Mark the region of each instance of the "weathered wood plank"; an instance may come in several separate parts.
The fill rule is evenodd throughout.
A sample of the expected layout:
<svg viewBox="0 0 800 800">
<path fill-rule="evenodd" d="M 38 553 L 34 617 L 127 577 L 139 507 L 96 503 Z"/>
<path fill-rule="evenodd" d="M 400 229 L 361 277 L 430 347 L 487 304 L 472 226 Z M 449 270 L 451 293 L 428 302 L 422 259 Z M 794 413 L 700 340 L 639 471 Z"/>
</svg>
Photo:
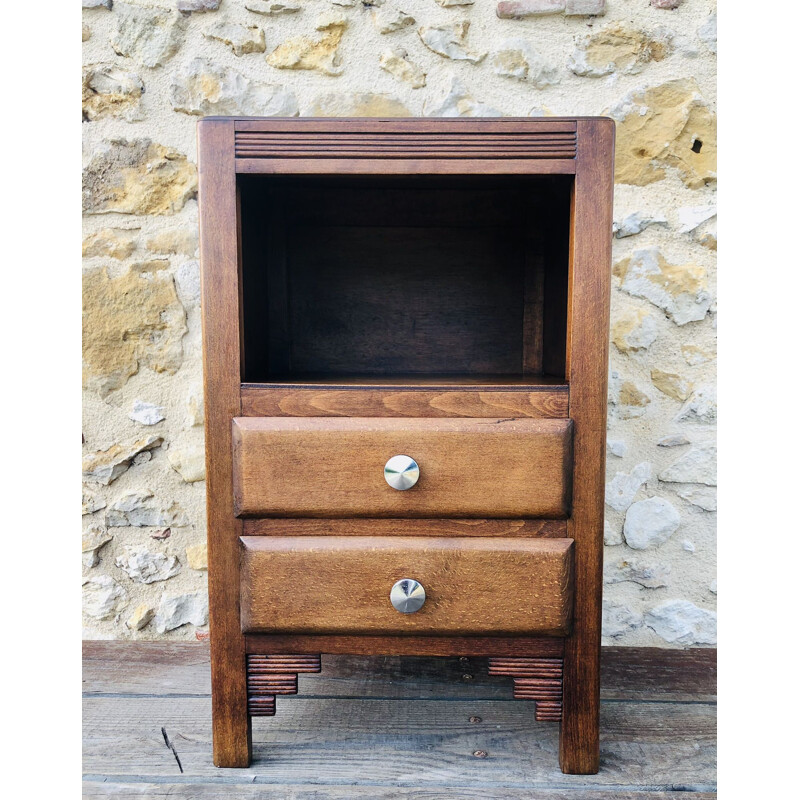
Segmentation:
<svg viewBox="0 0 800 800">
<path fill-rule="evenodd" d="M 571 786 L 557 768 L 558 726 L 553 723 L 534 723 L 531 702 L 384 700 L 329 700 L 278 697 L 278 717 L 256 721 L 253 727 L 254 766 L 236 771 L 236 780 L 273 784 L 342 784 L 389 786 L 451 786 L 455 775 L 461 785 L 526 788 Z M 711 704 L 605 702 L 601 714 L 601 774 L 578 778 L 582 787 L 659 790 L 683 788 L 712 792 L 715 779 L 715 712 Z M 206 698 L 101 697 L 84 700 L 84 772 L 90 776 L 137 776 L 137 781 L 181 776 L 176 759 L 164 741 L 163 727 L 181 762 L 183 779 L 205 779 L 221 775 L 211 764 L 210 700 Z M 475 751 L 485 751 L 486 758 L 475 757 Z"/>
<path fill-rule="evenodd" d="M 482 658 L 367 657 L 324 655 L 322 674 L 301 677 L 301 693 L 307 697 L 415 697 L 427 699 L 511 699 L 510 679 L 487 675 L 487 660 Z M 84 691 L 89 694 L 208 695 L 210 691 L 208 646 L 203 643 L 177 642 L 131 642 L 87 641 L 84 645 Z M 605 699 L 625 700 L 714 701 L 716 694 L 716 651 L 712 649 L 664 650 L 653 648 L 604 648 L 602 654 L 601 696 Z"/>
<path fill-rule="evenodd" d="M 83 787 L 83 797 L 89 799 L 118 797 L 122 800 L 159 800 L 164 797 L 173 800 L 229 800 L 233 797 L 243 800 L 264 800 L 265 788 L 263 784 L 224 782 L 196 784 L 176 783 L 124 783 L 108 781 L 85 781 Z M 282 785 L 270 784 L 271 796 L 285 800 L 352 800 L 388 798 L 395 800 L 452 800 L 454 796 L 462 800 L 488 800 L 486 787 L 476 787 L 457 784 L 441 789 L 426 787 L 397 787 L 357 786 L 333 787 Z M 687 793 L 682 791 L 611 791 L 604 790 L 578 790 L 581 800 L 687 800 Z M 534 800 L 570 800 L 576 797 L 576 788 L 537 789 Z M 491 800 L 533 800 L 530 789 L 507 789 L 492 790 Z M 690 800 L 714 800 L 716 793 L 699 792 L 689 794 Z"/>
</svg>

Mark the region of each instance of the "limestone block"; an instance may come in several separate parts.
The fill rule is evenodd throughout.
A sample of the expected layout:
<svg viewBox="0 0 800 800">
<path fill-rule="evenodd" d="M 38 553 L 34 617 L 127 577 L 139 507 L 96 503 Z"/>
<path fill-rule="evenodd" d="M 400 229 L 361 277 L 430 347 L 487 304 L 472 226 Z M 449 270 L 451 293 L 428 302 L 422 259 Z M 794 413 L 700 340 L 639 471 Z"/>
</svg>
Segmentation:
<svg viewBox="0 0 800 800">
<path fill-rule="evenodd" d="M 634 90 L 605 112 L 617 121 L 616 136 L 615 178 L 618 183 L 644 186 L 664 178 L 667 166 L 676 168 L 680 177 L 689 188 L 699 188 L 716 180 L 716 117 L 701 97 L 697 83 L 692 78 L 682 78 L 653 87 Z"/>
<path fill-rule="evenodd" d="M 627 447 L 623 440 L 615 440 L 607 439 L 607 454 L 620 458 L 624 457 Z"/>
<path fill-rule="evenodd" d="M 156 614 L 155 623 L 157 632 L 161 634 L 187 624 L 192 624 L 196 626 L 206 625 L 208 621 L 208 603 L 206 591 L 199 591 L 193 593 L 189 593 L 171 596 L 163 595 Z"/>
<path fill-rule="evenodd" d="M 198 247 L 198 232 L 196 226 L 184 226 L 180 228 L 162 230 L 148 238 L 145 243 L 145 248 L 152 253 L 167 255 L 179 255 L 192 256 L 196 255 Z"/>
<path fill-rule="evenodd" d="M 530 16 L 557 14 L 563 14 L 566 9 L 566 0 L 501 0 L 497 6 L 497 16 L 504 19 L 513 18 L 522 18 Z"/>
<path fill-rule="evenodd" d="M 717 450 L 716 445 L 711 442 L 706 442 L 697 445 L 668 467 L 659 474 L 659 480 L 666 482 L 681 483 L 697 483 L 716 487 Z"/>
<path fill-rule="evenodd" d="M 697 30 L 698 37 L 703 41 L 707 48 L 713 53 L 717 54 L 717 14 L 716 9 Z"/>
<path fill-rule="evenodd" d="M 250 0 L 250 2 L 245 2 L 245 8 L 254 13 L 267 16 L 276 16 L 296 13 L 301 10 L 301 6 L 294 3 L 279 2 L 278 0 L 271 0 L 267 1 L 261 0 Z"/>
<path fill-rule="evenodd" d="M 185 26 L 185 18 L 176 10 L 152 6 L 142 6 L 117 2 L 113 11 L 117 21 L 117 30 L 110 43 L 113 50 L 119 55 L 129 57 L 146 67 L 153 68 L 164 64 L 176 53 L 182 43 Z"/>
<path fill-rule="evenodd" d="M 128 416 L 131 420 L 147 426 L 157 424 L 165 419 L 164 413 L 164 408 L 136 399 L 133 404 L 132 409 Z"/>
<path fill-rule="evenodd" d="M 678 528 L 681 520 L 680 515 L 673 505 L 665 499 L 660 497 L 652 497 L 632 504 L 627 511 L 623 528 L 623 533 L 627 546 L 639 550 L 656 547 L 667 541 Z"/>
<path fill-rule="evenodd" d="M 82 534 L 82 561 L 84 566 L 91 568 L 95 567 L 99 562 L 99 551 L 114 538 L 103 528 L 96 527 L 90 529 Z"/>
<path fill-rule="evenodd" d="M 400 30 L 413 25 L 417 22 L 414 17 L 398 9 L 391 7 L 382 7 L 372 9 L 372 22 L 380 34 L 387 34 Z"/>
<path fill-rule="evenodd" d="M 652 465 L 648 462 L 642 462 L 634 467 L 630 474 L 617 472 L 612 480 L 606 485 L 605 503 L 615 510 L 622 512 L 629 508 L 639 490 L 652 476 Z"/>
<path fill-rule="evenodd" d="M 118 443 L 103 451 L 98 451 L 83 458 L 83 480 L 108 485 L 115 480 L 128 469 L 136 456 L 161 445 L 164 439 L 159 436 L 151 435 L 129 443 Z"/>
<path fill-rule="evenodd" d="M 407 51 L 401 48 L 388 48 L 381 54 L 379 64 L 382 69 L 401 81 L 408 83 L 413 88 L 420 88 L 426 85 L 426 74 L 422 67 L 409 59 Z"/>
<path fill-rule="evenodd" d="M 202 13 L 219 10 L 220 0 L 177 0 L 176 7 L 178 11 L 186 13 Z"/>
<path fill-rule="evenodd" d="M 108 257 L 120 260 L 128 258 L 134 251 L 136 247 L 136 234 L 128 230 L 116 229 L 104 229 L 88 236 L 82 242 L 82 257 Z"/>
<path fill-rule="evenodd" d="M 206 475 L 205 460 L 205 452 L 203 443 L 191 443 L 187 442 L 172 445 L 167 454 L 170 465 L 182 478 L 188 484 L 205 480 Z"/>
<path fill-rule="evenodd" d="M 613 231 L 615 236 L 619 239 L 640 234 L 649 227 L 653 225 L 667 225 L 667 219 L 662 215 L 652 216 L 652 217 L 638 211 L 625 216 L 622 220 L 613 222 Z"/>
<path fill-rule="evenodd" d="M 629 419 L 643 416 L 647 406 L 651 401 L 648 395 L 641 391 L 632 381 L 624 379 L 617 371 L 612 371 L 609 380 L 609 401 L 613 415 L 619 419 Z"/>
<path fill-rule="evenodd" d="M 98 392 L 103 397 L 120 388 L 143 366 L 160 373 L 174 374 L 184 361 L 182 339 L 187 331 L 184 309 L 178 299 L 172 277 L 168 273 L 142 274 L 132 270 L 112 279 L 104 268 L 85 273 L 83 285 L 84 297 L 83 328 L 83 377 L 84 387 Z"/>
<path fill-rule="evenodd" d="M 664 562 L 645 562 L 635 559 L 607 560 L 604 565 L 604 583 L 611 584 L 628 582 L 636 584 L 648 589 L 662 588 L 668 586 L 668 581 L 671 571 L 670 565 Z"/>
<path fill-rule="evenodd" d="M 167 508 L 156 498 L 151 490 L 146 488 L 141 490 L 127 492 L 116 500 L 110 507 L 106 515 L 106 524 L 110 527 L 153 527 L 184 526 L 189 525 L 189 519 L 181 507 L 173 501 Z"/>
<path fill-rule="evenodd" d="M 693 388 L 691 381 L 675 373 L 670 373 L 656 368 L 651 370 L 651 379 L 655 387 L 660 391 L 668 396 L 680 401 L 685 401 L 691 393 Z"/>
<path fill-rule="evenodd" d="M 698 507 L 706 511 L 717 511 L 717 494 L 715 488 L 707 487 L 689 487 L 678 490 L 678 495 L 689 503 Z"/>
<path fill-rule="evenodd" d="M 707 272 L 703 266 L 694 264 L 677 265 L 669 263 L 663 256 L 658 248 L 653 247 L 635 251 L 631 256 L 616 263 L 612 273 L 620 279 L 620 288 L 631 296 L 644 298 L 663 310 L 678 326 L 704 319 L 711 305 L 712 298 L 708 288 Z"/>
<path fill-rule="evenodd" d="M 683 434 L 673 434 L 664 437 L 657 442 L 657 446 L 662 447 L 672 447 L 690 444 L 690 440 Z"/>
<path fill-rule="evenodd" d="M 575 75 L 597 78 L 615 73 L 626 74 L 635 74 L 641 72 L 645 65 L 652 61 L 661 61 L 672 52 L 671 35 L 663 29 L 650 33 L 619 23 L 612 23 L 579 39 L 568 63 L 569 68 Z"/>
<path fill-rule="evenodd" d="M 615 346 L 623 353 L 630 353 L 648 349 L 656 340 L 658 336 L 658 326 L 654 316 L 643 309 L 638 309 L 622 315 L 615 319 L 611 331 L 611 339 Z"/>
<path fill-rule="evenodd" d="M 92 514 L 99 510 L 106 507 L 106 501 L 87 488 L 83 486 L 82 493 L 82 515 L 87 515 Z"/>
<path fill-rule="evenodd" d="M 198 116 L 221 115 L 268 116 L 297 116 L 299 112 L 295 94 L 284 87 L 255 80 L 232 68 L 222 66 L 207 59 L 198 57 L 189 62 L 174 74 L 170 90 L 170 100 L 175 111 Z"/>
<path fill-rule="evenodd" d="M 676 422 L 691 422 L 712 423 L 717 419 L 717 411 L 716 388 L 710 384 L 698 388 L 681 409 L 675 418 Z"/>
<path fill-rule="evenodd" d="M 173 214 L 180 210 L 188 200 L 196 195 L 197 187 L 196 167 L 188 161 L 185 155 L 147 139 L 126 140 L 120 139 L 104 143 L 95 152 L 83 172 L 83 211 L 87 214 L 115 213 L 149 215 Z"/>
<path fill-rule="evenodd" d="M 187 562 L 190 568 L 197 570 L 208 570 L 208 565 L 207 544 L 205 542 L 193 545 L 186 548 L 186 552 Z"/>
<path fill-rule="evenodd" d="M 230 47 L 236 56 L 241 56 L 252 53 L 263 53 L 266 49 L 264 31 L 257 27 L 223 22 L 209 26 L 203 34 L 206 38 L 222 42 Z"/>
<path fill-rule="evenodd" d="M 511 78 L 528 83 L 538 89 L 543 89 L 559 82 L 558 68 L 548 61 L 527 41 L 523 39 L 508 39 L 501 43 L 500 48 L 493 55 L 491 61 L 494 72 L 501 76 Z"/>
<path fill-rule="evenodd" d="M 713 359 L 713 355 L 700 346 L 692 344 L 687 344 L 681 346 L 681 352 L 686 362 L 691 366 L 695 366 L 707 363 Z"/>
<path fill-rule="evenodd" d="M 466 41 L 470 26 L 468 20 L 449 25 L 433 26 L 423 26 L 418 29 L 418 35 L 426 47 L 439 55 L 454 60 L 466 60 L 474 64 L 480 63 L 486 56 L 486 51 L 475 51 L 469 48 Z"/>
<path fill-rule="evenodd" d="M 312 70 L 334 76 L 341 75 L 343 68 L 339 47 L 347 25 L 347 19 L 341 15 L 323 15 L 318 18 L 316 29 L 322 32 L 322 36 L 314 37 L 304 35 L 291 38 L 276 47 L 267 57 L 267 63 L 278 69 Z"/>
<path fill-rule="evenodd" d="M 83 612 L 87 615 L 98 620 L 105 620 L 112 619 L 126 607 L 128 600 L 128 594 L 123 587 L 112 578 L 105 574 L 85 580 L 82 585 Z"/>
<path fill-rule="evenodd" d="M 111 64 L 97 64 L 86 67 L 83 72 L 82 87 L 82 110 L 84 122 L 107 117 L 123 116 L 130 121 L 141 117 L 136 114 L 140 99 L 144 91 L 144 85 L 138 74 Z"/>
<path fill-rule="evenodd" d="M 643 622 L 642 615 L 638 614 L 623 604 L 612 602 L 604 602 L 602 613 L 602 635 L 614 638 L 620 637 L 642 626 Z"/>
<path fill-rule="evenodd" d="M 125 547 L 125 554 L 117 557 L 115 563 L 121 569 L 135 582 L 146 584 L 168 580 L 180 572 L 180 564 L 176 556 L 169 556 L 160 552 L 152 552 L 141 546 Z"/>
<path fill-rule="evenodd" d="M 670 600 L 646 612 L 644 616 L 644 623 L 652 629 L 663 639 L 668 642 L 676 642 L 684 645 L 703 644 L 716 645 L 716 613 L 699 607 L 686 600 Z"/>
<path fill-rule="evenodd" d="M 154 611 L 148 604 L 139 604 L 134 610 L 128 619 L 125 624 L 130 630 L 137 631 L 141 630 L 148 625 L 154 615 Z"/>
</svg>

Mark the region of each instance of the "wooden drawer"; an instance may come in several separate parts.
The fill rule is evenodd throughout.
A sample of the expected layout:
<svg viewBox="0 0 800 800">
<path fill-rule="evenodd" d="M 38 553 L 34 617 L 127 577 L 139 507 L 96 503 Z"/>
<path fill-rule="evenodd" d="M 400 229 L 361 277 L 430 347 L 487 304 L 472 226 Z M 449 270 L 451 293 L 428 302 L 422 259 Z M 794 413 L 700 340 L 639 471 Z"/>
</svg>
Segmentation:
<svg viewBox="0 0 800 800">
<path fill-rule="evenodd" d="M 237 516 L 354 517 L 475 517 L 519 518 L 532 517 L 563 518 L 569 514 L 571 497 L 572 422 L 567 419 L 501 419 L 289 418 L 234 418 L 233 427 L 235 508 Z M 383 468 L 390 457 L 401 454 L 412 457 L 419 464 L 420 476 L 416 486 L 403 492 L 393 489 L 384 481 Z"/>
<path fill-rule="evenodd" d="M 573 588 L 573 540 L 567 539 L 422 538 L 412 537 L 299 537 L 241 536 L 241 629 L 247 633 L 332 634 L 521 635 L 534 634 L 567 635 L 571 625 Z M 427 596 L 421 609 L 413 613 L 398 613 L 389 601 L 392 585 L 405 577 L 421 582 Z"/>
</svg>

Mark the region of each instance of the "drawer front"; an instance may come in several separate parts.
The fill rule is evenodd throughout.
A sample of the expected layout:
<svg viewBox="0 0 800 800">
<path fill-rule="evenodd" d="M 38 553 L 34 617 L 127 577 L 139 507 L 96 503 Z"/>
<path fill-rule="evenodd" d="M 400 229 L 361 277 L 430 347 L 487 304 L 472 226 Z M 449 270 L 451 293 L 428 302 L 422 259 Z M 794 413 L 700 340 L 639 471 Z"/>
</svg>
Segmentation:
<svg viewBox="0 0 800 800">
<path fill-rule="evenodd" d="M 571 539 L 526 539 L 377 537 L 295 537 L 241 536 L 241 620 L 244 633 L 326 634 L 523 635 L 567 635 L 570 629 L 573 593 L 573 543 Z M 410 578 L 422 584 L 426 597 L 421 608 L 413 613 L 400 613 L 389 598 L 395 582 Z"/>
<path fill-rule="evenodd" d="M 571 497 L 572 421 L 567 419 L 473 419 L 315 418 L 299 419 L 268 417 L 264 418 L 238 418 L 233 421 L 235 509 L 238 516 L 355 517 L 439 517 L 564 518 L 569 514 Z M 419 478 L 415 486 L 403 491 L 390 487 L 384 476 L 385 463 L 395 455 L 407 455 L 419 464 Z"/>
</svg>

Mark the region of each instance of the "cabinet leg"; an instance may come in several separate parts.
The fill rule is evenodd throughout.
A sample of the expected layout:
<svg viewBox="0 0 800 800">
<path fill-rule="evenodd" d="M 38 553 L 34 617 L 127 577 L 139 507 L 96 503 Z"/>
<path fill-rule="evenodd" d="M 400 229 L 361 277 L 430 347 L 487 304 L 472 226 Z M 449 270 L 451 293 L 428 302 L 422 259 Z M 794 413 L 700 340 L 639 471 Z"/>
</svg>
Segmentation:
<svg viewBox="0 0 800 800">
<path fill-rule="evenodd" d="M 241 768 L 250 766 L 252 749 L 251 722 L 248 710 L 244 668 L 244 664 L 238 674 L 226 681 L 211 681 L 215 685 L 212 694 L 213 760 L 216 767 Z"/>
<path fill-rule="evenodd" d="M 566 655 L 564 666 L 563 701 L 560 731 L 559 759 L 561 771 L 566 774 L 597 774 L 599 767 L 599 658 L 592 659 L 591 665 L 584 664 L 582 669 L 579 668 L 579 660 Z"/>
</svg>

